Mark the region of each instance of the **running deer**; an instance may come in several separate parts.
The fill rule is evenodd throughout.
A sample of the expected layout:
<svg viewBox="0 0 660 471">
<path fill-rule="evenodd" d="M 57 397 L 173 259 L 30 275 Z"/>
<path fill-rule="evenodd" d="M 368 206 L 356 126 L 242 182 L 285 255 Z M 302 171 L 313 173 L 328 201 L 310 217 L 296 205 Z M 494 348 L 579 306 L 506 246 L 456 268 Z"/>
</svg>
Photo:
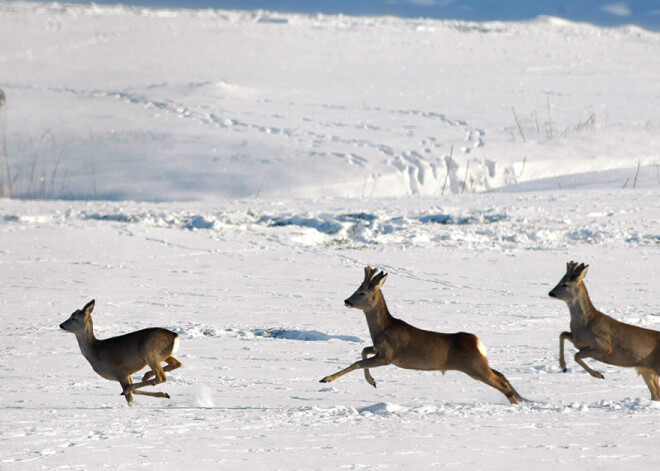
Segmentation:
<svg viewBox="0 0 660 471">
<path fill-rule="evenodd" d="M 367 265 L 364 280 L 355 293 L 345 300 L 345 306 L 362 310 L 365 315 L 374 346 L 363 348 L 361 360 L 342 370 L 321 380 L 322 383 L 331 382 L 348 373 L 357 369 L 363 369 L 366 381 L 376 388 L 376 384 L 368 369 L 392 364 L 401 368 L 427 371 L 440 370 L 443 374 L 449 370 L 457 370 L 498 390 L 513 404 L 524 400 L 501 373 L 490 368 L 488 362 L 485 348 L 477 336 L 463 332 L 448 334 L 422 330 L 392 316 L 388 310 L 381 289 L 388 275 Z"/>
<path fill-rule="evenodd" d="M 604 379 L 603 375 L 585 364 L 584 359 L 589 357 L 608 364 L 623 367 L 634 367 L 643 378 L 651 393 L 652 400 L 660 400 L 660 386 L 658 381 L 660 372 L 660 332 L 623 323 L 600 312 L 593 306 L 584 283 L 584 279 L 589 266 L 571 261 L 567 265 L 567 271 L 556 287 L 549 292 L 549 296 L 566 302 L 571 316 L 570 331 L 560 333 L 559 356 L 560 367 L 566 372 L 566 365 L 564 357 L 564 339 L 572 342 L 578 351 L 574 357 L 575 361 L 591 375 L 597 378 Z"/>
<path fill-rule="evenodd" d="M 169 394 L 162 392 L 148 392 L 138 389 L 146 386 L 152 386 L 167 381 L 165 373 L 180 367 L 181 363 L 173 357 L 179 346 L 179 338 L 176 333 L 162 328 L 148 328 L 123 335 L 102 340 L 97 339 L 94 334 L 91 315 L 96 301 L 92 300 L 81 309 L 72 313 L 69 319 L 60 325 L 61 329 L 75 334 L 82 353 L 97 374 L 108 380 L 117 381 L 121 384 L 125 398 L 129 405 L 133 402 L 133 394 L 164 398 L 170 398 Z M 132 375 L 146 366 L 150 368 L 139 383 L 133 383 Z M 160 366 L 163 361 L 168 364 L 164 367 Z"/>
</svg>

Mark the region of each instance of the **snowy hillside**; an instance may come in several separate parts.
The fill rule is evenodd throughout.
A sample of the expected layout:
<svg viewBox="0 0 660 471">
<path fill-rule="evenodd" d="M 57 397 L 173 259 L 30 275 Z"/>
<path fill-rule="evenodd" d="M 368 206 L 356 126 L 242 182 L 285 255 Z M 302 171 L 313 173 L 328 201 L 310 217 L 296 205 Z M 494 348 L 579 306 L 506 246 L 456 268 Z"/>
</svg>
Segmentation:
<svg viewBox="0 0 660 471">
<path fill-rule="evenodd" d="M 0 108 L 0 291 L 2 301 L 0 343 L 0 470 L 198 469 L 202 470 L 471 469 L 597 470 L 658 469 L 657 432 L 660 409 L 635 371 L 586 360 L 606 378 L 594 379 L 573 361 L 574 347 L 567 345 L 568 372 L 560 371 L 558 334 L 570 328 L 567 305 L 547 296 L 571 259 L 590 264 L 586 284 L 596 308 L 624 322 L 660 331 L 660 35 L 633 26 L 610 29 L 549 18 L 526 22 L 488 23 L 208 10 L 177 10 L 0 2 L 0 87 L 7 99 Z M 379 388 L 373 389 L 357 371 L 326 385 L 318 380 L 351 364 L 371 342 L 364 315 L 342 303 L 361 283 L 365 264 L 382 268 L 390 274 L 382 290 L 393 315 L 424 329 L 475 332 L 487 347 L 489 360 L 529 402 L 512 407 L 502 394 L 457 372 L 424 372 L 386 367 L 371 370 Z M 151 326 L 167 327 L 180 335 L 179 368 L 153 390 L 169 392 L 171 400 L 137 396 L 133 407 L 127 407 L 119 385 L 95 375 L 72 336 L 57 326 L 93 298 L 96 336 L 104 338 Z"/>
<path fill-rule="evenodd" d="M 549 18 L 523 23 L 468 23 L 448 21 L 289 15 L 263 12 L 172 10 L 0 2 L 0 57 L 2 86 L 8 99 L 2 117 L 15 195 L 160 201 L 256 197 L 352 197 L 428 195 L 481 191 L 551 178 L 542 188 L 575 187 L 570 175 L 617 169 L 595 178 L 599 185 L 613 189 L 632 183 L 637 167 L 656 185 L 660 142 L 660 35 L 633 27 L 606 29 Z"/>
</svg>

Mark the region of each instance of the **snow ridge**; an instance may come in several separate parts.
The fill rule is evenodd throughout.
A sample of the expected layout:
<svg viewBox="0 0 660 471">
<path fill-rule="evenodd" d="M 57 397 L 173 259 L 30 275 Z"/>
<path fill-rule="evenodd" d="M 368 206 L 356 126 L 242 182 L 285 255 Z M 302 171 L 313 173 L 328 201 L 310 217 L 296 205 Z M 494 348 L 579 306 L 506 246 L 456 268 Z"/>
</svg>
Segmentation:
<svg viewBox="0 0 660 471">
<path fill-rule="evenodd" d="M 49 224 L 58 226 L 76 222 L 84 224 L 106 224 L 192 231 L 205 231 L 214 237 L 247 233 L 257 237 L 273 237 L 287 243 L 307 245 L 362 246 L 366 245 L 461 246 L 466 245 L 487 249 L 552 249 L 583 245 L 607 245 L 657 246 L 660 242 L 660 234 L 654 221 L 645 217 L 647 207 L 655 204 L 655 192 L 640 193 L 629 207 L 612 210 L 619 193 L 612 193 L 605 198 L 589 192 L 568 192 L 552 199 L 559 210 L 530 206 L 536 197 L 523 194 L 514 205 L 493 205 L 492 201 L 504 196 L 484 197 L 477 201 L 457 198 L 448 206 L 438 206 L 434 200 L 417 200 L 419 208 L 375 209 L 384 206 L 397 207 L 396 202 L 374 200 L 362 204 L 364 211 L 352 212 L 348 206 L 354 206 L 347 200 L 337 200 L 335 208 L 329 211 L 283 211 L 266 204 L 247 203 L 235 205 L 234 209 L 198 212 L 182 209 L 165 210 L 130 204 L 75 204 L 64 212 L 54 209 L 62 204 L 45 204 L 46 212 L 37 214 L 4 213 L 0 218 L 6 224 Z M 578 210 L 562 211 L 560 207 L 570 205 L 573 198 L 592 202 L 594 206 L 584 205 Z"/>
</svg>

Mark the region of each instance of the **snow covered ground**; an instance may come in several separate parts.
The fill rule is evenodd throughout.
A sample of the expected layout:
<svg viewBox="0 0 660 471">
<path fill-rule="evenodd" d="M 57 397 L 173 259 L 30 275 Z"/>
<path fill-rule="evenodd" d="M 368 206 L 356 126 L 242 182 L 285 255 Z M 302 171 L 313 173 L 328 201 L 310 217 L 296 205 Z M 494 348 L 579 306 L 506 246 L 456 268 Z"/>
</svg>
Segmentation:
<svg viewBox="0 0 660 471">
<path fill-rule="evenodd" d="M 84 469 L 182 468 L 192 462 L 204 469 L 311 469 L 487 466 L 495 470 L 509 467 L 611 469 L 632 466 L 653 470 L 659 463 L 654 437 L 660 410 L 650 401 L 648 391 L 634 371 L 597 364 L 607 379 L 598 382 L 569 359 L 569 372 L 561 373 L 558 363 L 558 334 L 569 327 L 567 306 L 546 295 L 563 274 L 566 260 L 575 259 L 592 264 L 587 283 L 596 306 L 621 320 L 660 330 L 660 309 L 657 293 L 660 259 L 658 190 L 566 191 L 561 192 L 455 196 L 443 199 L 339 200 L 292 202 L 238 202 L 214 205 L 191 203 L 2 202 L 2 223 L 3 349 L 0 385 L 3 413 L 0 459 L 3 469 Z M 447 332 L 465 330 L 477 333 L 488 347 L 491 364 L 505 374 L 530 403 L 514 407 L 501 394 L 458 373 L 423 373 L 387 367 L 373 370 L 379 389 L 372 389 L 357 372 L 328 385 L 317 380 L 354 362 L 370 341 L 362 313 L 343 307 L 343 300 L 360 284 L 366 263 L 381 267 L 391 273 L 383 290 L 393 313 L 419 326 Z M 137 397 L 135 408 L 126 407 L 118 386 L 95 375 L 83 358 L 72 335 L 58 329 L 59 324 L 91 298 L 96 298 L 95 327 L 101 338 L 153 325 L 174 329 L 182 338 L 179 358 L 185 367 L 170 373 L 170 381 L 158 389 L 171 393 L 172 401 Z"/>
<path fill-rule="evenodd" d="M 660 173 L 660 35 L 634 27 L 608 29 L 547 18 L 517 24 L 290 15 L 264 12 L 163 10 L 0 2 L 0 87 L 8 97 L 0 116 L 11 178 L 1 177 L 5 196 L 48 196 L 54 200 L 0 199 L 0 291 L 2 298 L 0 345 L 0 469 L 184 469 L 192 464 L 199 469 L 411 469 L 475 467 L 479 469 L 657 469 L 656 432 L 660 411 L 635 371 L 589 362 L 606 380 L 595 380 L 574 363 L 570 346 L 566 374 L 558 368 L 558 336 L 570 324 L 566 305 L 547 296 L 571 259 L 591 264 L 586 283 L 596 308 L 626 322 L 660 330 Z M 390 272 L 383 291 L 392 313 L 419 327 L 448 332 L 476 332 L 487 346 L 491 363 L 531 402 L 511 407 L 501 394 L 458 373 L 418 372 L 389 367 L 372 370 L 379 387 L 374 390 L 357 371 L 327 385 L 317 381 L 357 360 L 370 341 L 363 314 L 342 305 L 362 280 L 365 264 Z M 82 357 L 74 338 L 57 326 L 93 297 L 96 334 L 103 338 L 157 324 L 180 333 L 182 367 L 157 389 L 169 392 L 171 401 L 137 396 L 135 407 L 127 407 L 117 384 L 98 377 Z"/>
</svg>

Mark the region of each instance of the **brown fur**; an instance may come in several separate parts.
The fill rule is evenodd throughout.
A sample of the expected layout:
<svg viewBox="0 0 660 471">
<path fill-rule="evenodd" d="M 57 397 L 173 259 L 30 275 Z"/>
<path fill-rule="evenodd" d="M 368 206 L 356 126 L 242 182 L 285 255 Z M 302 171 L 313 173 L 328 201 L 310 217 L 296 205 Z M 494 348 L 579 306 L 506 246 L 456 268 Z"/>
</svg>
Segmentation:
<svg viewBox="0 0 660 471">
<path fill-rule="evenodd" d="M 362 351 L 362 360 L 332 375 L 324 377 L 320 382 L 330 382 L 356 369 L 363 369 L 367 383 L 377 386 L 368 369 L 392 364 L 401 368 L 419 370 L 438 370 L 444 372 L 451 370 L 460 371 L 502 392 L 513 405 L 523 400 L 502 374 L 490 368 L 486 356 L 480 352 L 483 348 L 477 336 L 463 332 L 451 334 L 422 330 L 394 317 L 390 314 L 380 289 L 388 274 L 366 266 L 364 281 L 353 295 L 344 301 L 347 306 L 362 310 L 365 314 L 373 344 Z"/>
<path fill-rule="evenodd" d="M 178 334 L 162 328 L 149 328 L 123 335 L 102 340 L 95 338 L 91 313 L 94 307 L 94 299 L 82 309 L 72 313 L 69 319 L 60 325 L 61 328 L 75 334 L 82 353 L 97 374 L 108 380 L 118 381 L 122 387 L 122 392 L 129 404 L 133 402 L 133 394 L 165 398 L 170 396 L 163 392 L 146 392 L 139 389 L 145 386 L 152 386 L 167 381 L 166 373 L 183 365 L 172 356 L 176 351 L 178 344 Z M 139 383 L 133 383 L 132 375 L 146 366 L 150 368 Z M 165 367 L 161 367 L 161 362 L 168 363 Z"/>
<path fill-rule="evenodd" d="M 566 365 L 564 357 L 564 340 L 569 340 L 578 350 L 575 356 L 575 361 L 594 377 L 604 379 L 603 375 L 589 367 L 583 359 L 590 358 L 612 365 L 624 367 L 635 367 L 649 388 L 652 400 L 660 400 L 660 386 L 658 382 L 660 371 L 660 332 L 620 322 L 598 311 L 593 305 L 589 297 L 584 281 L 588 269 L 587 265 L 568 262 L 566 273 L 554 289 L 549 292 L 549 296 L 565 301 L 568 306 L 571 317 L 570 332 L 561 332 L 560 337 L 560 365 L 565 373 Z"/>
</svg>

